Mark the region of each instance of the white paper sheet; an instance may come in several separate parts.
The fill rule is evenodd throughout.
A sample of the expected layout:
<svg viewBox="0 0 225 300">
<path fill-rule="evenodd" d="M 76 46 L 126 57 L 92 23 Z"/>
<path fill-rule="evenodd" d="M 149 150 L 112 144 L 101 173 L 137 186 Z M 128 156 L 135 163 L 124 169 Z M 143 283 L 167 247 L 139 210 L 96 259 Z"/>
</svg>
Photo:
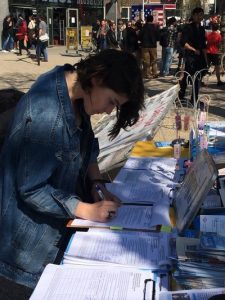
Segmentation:
<svg viewBox="0 0 225 300">
<path fill-rule="evenodd" d="M 106 185 L 107 190 L 108 190 L 119 198 L 122 202 L 123 203 L 155 203 L 165 201 L 169 202 L 168 191 L 167 193 L 163 191 L 163 188 L 158 185 L 152 184 L 151 185 L 149 181 L 147 182 L 140 181 L 141 179 L 140 177 L 138 181 L 138 178 L 135 183 L 126 183 L 122 182 L 108 183 Z M 139 174 L 141 175 L 143 180 L 143 174 Z"/>
<path fill-rule="evenodd" d="M 174 174 L 176 162 L 176 159 L 172 158 L 158 157 L 134 157 L 130 156 L 126 162 L 124 166 L 124 168 L 134 169 L 153 170 L 166 170 Z"/>
<path fill-rule="evenodd" d="M 101 268 L 78 266 L 61 266 L 49 264 L 45 269 L 30 299 L 31 300 L 86 300 L 98 300 L 102 299 L 106 300 L 116 300 L 120 299 L 125 300 L 132 300 L 143 299 L 143 292 L 145 279 L 153 278 L 153 274 L 149 271 L 134 269 L 110 268 L 105 268 L 101 266 Z M 151 300 L 152 298 L 151 291 L 147 292 L 145 300 Z"/>
<path fill-rule="evenodd" d="M 155 269 L 170 264 L 169 260 L 170 252 L 170 234 L 161 232 L 153 233 L 128 232 L 118 231 L 114 232 L 110 231 L 107 232 L 103 231 L 93 232 L 78 232 L 73 236 L 65 253 L 63 263 L 68 263 L 72 260 L 83 263 L 89 264 L 91 259 L 93 263 L 102 263 L 106 262 L 128 266 L 133 266 L 141 268 Z"/>
</svg>

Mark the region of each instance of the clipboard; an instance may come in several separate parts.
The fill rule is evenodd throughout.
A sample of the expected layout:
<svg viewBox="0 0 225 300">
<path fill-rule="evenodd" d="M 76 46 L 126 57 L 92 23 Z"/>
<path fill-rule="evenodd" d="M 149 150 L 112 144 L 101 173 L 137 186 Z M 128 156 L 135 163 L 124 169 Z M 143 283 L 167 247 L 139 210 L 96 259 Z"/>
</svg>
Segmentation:
<svg viewBox="0 0 225 300">
<path fill-rule="evenodd" d="M 200 152 L 188 172 L 179 190 L 177 191 L 173 200 L 173 204 L 175 209 L 176 225 L 178 232 L 178 234 L 182 234 L 184 230 L 188 228 L 194 218 L 197 214 L 201 206 L 204 199 L 213 185 L 218 175 L 218 172 L 215 164 L 212 158 L 206 150 Z"/>
</svg>

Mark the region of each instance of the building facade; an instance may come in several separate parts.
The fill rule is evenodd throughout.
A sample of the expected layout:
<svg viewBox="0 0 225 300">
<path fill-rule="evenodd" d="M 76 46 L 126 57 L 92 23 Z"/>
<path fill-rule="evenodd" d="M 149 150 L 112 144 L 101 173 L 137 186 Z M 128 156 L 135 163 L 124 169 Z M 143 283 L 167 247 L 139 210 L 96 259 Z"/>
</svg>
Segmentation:
<svg viewBox="0 0 225 300">
<path fill-rule="evenodd" d="M 17 18 L 19 14 L 23 14 L 27 22 L 30 15 L 35 15 L 39 14 L 45 17 L 47 22 L 50 39 L 49 43 L 52 44 L 66 45 L 66 27 L 72 27 L 79 28 L 83 25 L 92 25 L 96 20 L 98 18 L 102 19 L 104 11 L 103 10 L 103 0 L 9 0 L 9 10 L 12 15 Z"/>
<path fill-rule="evenodd" d="M 71 27 L 80 28 L 80 26 L 91 25 L 95 23 L 97 19 L 102 19 L 104 18 L 116 20 L 121 18 L 125 21 L 132 19 L 145 18 L 147 14 L 153 14 L 156 22 L 159 22 L 162 26 L 166 10 L 175 9 L 176 5 L 166 3 L 175 3 L 175 1 L 169 0 L 161 0 L 163 1 L 155 0 L 116 0 L 9 0 L 9 11 L 16 19 L 19 14 L 23 14 L 27 22 L 30 15 L 36 15 L 38 14 L 44 16 L 48 25 L 48 30 L 50 38 L 49 42 L 50 46 L 55 44 L 62 45 L 66 45 L 66 28 Z M 144 6 L 144 12 L 143 9 L 143 4 Z"/>
</svg>

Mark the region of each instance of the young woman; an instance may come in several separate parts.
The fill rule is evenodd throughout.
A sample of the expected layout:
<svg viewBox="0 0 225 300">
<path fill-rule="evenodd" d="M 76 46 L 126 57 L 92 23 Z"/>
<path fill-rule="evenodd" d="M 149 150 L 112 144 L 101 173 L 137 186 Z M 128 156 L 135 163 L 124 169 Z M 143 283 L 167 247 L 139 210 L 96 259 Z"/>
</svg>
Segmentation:
<svg viewBox="0 0 225 300">
<path fill-rule="evenodd" d="M 117 121 L 109 133 L 112 139 L 116 136 L 122 128 L 135 124 L 139 117 L 139 111 L 143 108 L 144 90 L 141 73 L 135 58 L 130 54 L 120 51 L 109 49 L 82 60 L 74 66 L 68 65 L 56 67 L 40 77 L 27 93 L 22 97 L 17 106 L 8 136 L 3 147 L 0 163 L 0 206 L 1 210 L 0 229 L 0 275 L 23 285 L 34 288 L 45 266 L 56 261 L 66 234 L 66 224 L 69 220 L 77 217 L 97 221 L 104 222 L 115 216 L 119 206 L 119 200 L 105 189 L 97 163 L 98 149 L 98 143 L 94 136 L 91 126 L 90 119 L 91 115 L 105 112 L 109 114 L 115 109 L 117 110 Z M 95 188 L 95 183 L 99 183 L 105 198 L 101 200 Z"/>
</svg>

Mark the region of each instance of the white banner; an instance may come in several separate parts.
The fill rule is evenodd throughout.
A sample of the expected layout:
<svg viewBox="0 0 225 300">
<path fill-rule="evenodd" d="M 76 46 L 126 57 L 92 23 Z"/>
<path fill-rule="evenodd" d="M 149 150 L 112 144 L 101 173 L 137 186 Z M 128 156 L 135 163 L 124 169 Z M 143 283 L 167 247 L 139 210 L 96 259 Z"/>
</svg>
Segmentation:
<svg viewBox="0 0 225 300">
<path fill-rule="evenodd" d="M 105 172 L 112 169 L 126 158 L 132 147 L 135 142 L 144 138 L 150 139 L 154 137 L 155 132 L 161 121 L 165 116 L 168 112 L 171 106 L 177 97 L 178 87 L 180 86 L 176 85 L 168 90 L 154 96 L 150 97 L 145 100 L 145 110 L 141 112 L 140 118 L 137 123 L 133 126 L 128 128 L 126 131 L 122 129 L 117 137 L 112 141 L 109 140 L 108 135 L 109 130 L 110 130 L 115 122 L 116 118 L 116 113 L 113 113 L 109 116 L 104 116 L 98 123 L 94 130 L 96 136 L 99 140 L 100 149 L 100 153 L 98 158 L 100 170 L 103 172 Z"/>
</svg>

